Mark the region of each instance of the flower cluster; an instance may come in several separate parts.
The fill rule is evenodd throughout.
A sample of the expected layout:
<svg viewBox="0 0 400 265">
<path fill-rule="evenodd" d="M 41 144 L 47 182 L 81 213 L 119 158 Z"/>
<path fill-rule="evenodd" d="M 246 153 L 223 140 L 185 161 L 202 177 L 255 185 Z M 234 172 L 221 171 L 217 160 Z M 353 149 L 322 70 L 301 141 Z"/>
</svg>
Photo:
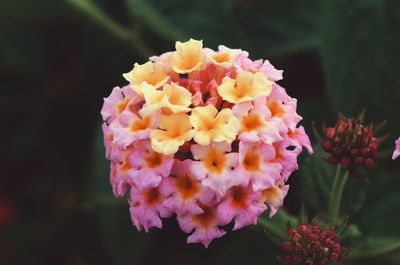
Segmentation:
<svg viewBox="0 0 400 265">
<path fill-rule="evenodd" d="M 377 149 L 380 143 L 380 141 L 375 135 L 374 125 L 364 126 L 359 119 L 353 118 L 347 119 L 343 117 L 339 117 L 336 125 L 325 129 L 325 139 L 321 142 L 322 148 L 327 152 L 332 154 L 328 159 L 329 162 L 333 164 L 340 164 L 345 168 L 349 170 L 349 173 L 353 175 L 357 173 L 360 166 L 370 167 L 374 166 L 379 154 Z"/>
<path fill-rule="evenodd" d="M 162 228 L 162 220 L 175 214 L 182 231 L 192 234 L 188 237 L 188 243 L 201 242 L 207 247 L 210 241 L 227 233 L 219 228 L 235 220 L 234 230 L 255 223 L 259 215 L 269 208 L 271 217 L 281 207 L 289 187 L 285 184 L 293 171 L 297 169 L 297 158 L 304 145 L 311 154 L 312 148 L 303 127 L 296 127 L 301 118 L 296 112 L 297 100 L 288 96 L 285 89 L 275 83 L 282 78 L 282 71 L 277 70 L 266 60 L 249 60 L 247 52 L 222 46 L 216 51 L 203 47 L 202 41 L 190 40 L 186 42 L 177 42 L 175 51 L 166 53 L 158 57 L 151 57 L 149 62 L 141 65 L 135 64 L 131 71 L 123 75 L 130 84 L 121 88 L 115 87 L 109 97 L 105 98 L 101 113 L 105 122 L 103 127 L 106 156 L 111 162 L 110 179 L 115 196 L 122 197 L 129 189 L 130 193 L 129 203 L 132 220 L 137 229 L 147 231 L 152 227 Z"/>
<path fill-rule="evenodd" d="M 335 233 L 330 230 L 324 230 L 316 223 L 306 224 L 302 223 L 297 226 L 297 229 L 291 228 L 287 233 L 289 240 L 281 243 L 285 254 L 283 258 L 283 263 L 286 265 L 310 264 L 319 265 L 328 265 L 333 262 L 342 261 L 348 250 L 341 246 L 339 238 Z"/>
<path fill-rule="evenodd" d="M 400 156 L 400 137 L 396 140 L 395 144 L 396 142 L 396 147 L 394 153 L 393 152 L 392 158 L 393 160 Z"/>
</svg>

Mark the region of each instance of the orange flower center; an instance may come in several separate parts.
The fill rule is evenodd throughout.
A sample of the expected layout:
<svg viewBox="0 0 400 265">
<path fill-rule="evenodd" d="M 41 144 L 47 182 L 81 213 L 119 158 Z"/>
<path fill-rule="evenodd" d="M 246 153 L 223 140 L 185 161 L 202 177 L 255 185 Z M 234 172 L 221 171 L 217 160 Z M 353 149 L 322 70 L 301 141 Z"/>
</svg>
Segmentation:
<svg viewBox="0 0 400 265">
<path fill-rule="evenodd" d="M 146 163 L 148 168 L 151 169 L 155 168 L 161 165 L 164 159 L 163 155 L 157 152 L 152 152 L 152 154 L 151 154 L 144 159 Z"/>
<path fill-rule="evenodd" d="M 275 163 L 277 162 L 281 162 L 279 161 L 283 160 L 284 157 L 279 148 L 277 145 L 273 144 L 273 145 L 275 149 L 275 158 L 270 161 L 271 162 Z"/>
<path fill-rule="evenodd" d="M 177 190 L 181 197 L 185 200 L 189 199 L 195 196 L 200 190 L 199 184 L 192 178 L 186 175 L 183 175 L 178 177 L 176 184 Z"/>
<path fill-rule="evenodd" d="M 133 122 L 130 128 L 132 132 L 144 130 L 150 127 L 151 119 L 149 116 L 147 116 L 140 120 Z"/>
<path fill-rule="evenodd" d="M 279 103 L 274 101 L 274 102 L 269 103 L 267 106 L 271 112 L 272 117 L 280 117 L 284 115 L 285 113 L 285 112 L 281 107 Z"/>
<path fill-rule="evenodd" d="M 242 122 L 242 130 L 246 132 L 248 132 L 256 130 L 263 126 L 263 124 L 261 120 L 259 115 L 251 114 L 250 115 L 244 116 Z"/>
<path fill-rule="evenodd" d="M 236 186 L 231 189 L 231 197 L 233 206 L 240 208 L 245 208 L 247 205 L 248 194 L 244 187 L 238 186 Z"/>
<path fill-rule="evenodd" d="M 250 151 L 248 152 L 247 152 L 243 160 L 243 166 L 245 170 L 250 171 L 257 171 L 260 169 L 261 159 L 259 155 L 259 154 Z"/>
<path fill-rule="evenodd" d="M 129 100 L 130 99 L 126 98 L 117 106 L 118 111 L 118 115 L 119 114 L 126 109 L 127 103 L 128 105 Z"/>
<path fill-rule="evenodd" d="M 205 157 L 204 162 L 206 168 L 211 171 L 216 173 L 220 173 L 225 167 L 227 160 L 226 155 L 218 150 L 213 148 L 212 147 Z"/>
<path fill-rule="evenodd" d="M 131 164 L 130 163 L 129 159 L 129 155 L 126 155 L 124 161 L 122 163 L 121 169 L 124 173 L 125 172 L 132 169 L 133 168 Z"/>
<path fill-rule="evenodd" d="M 230 55 L 227 53 L 217 53 L 212 56 L 213 59 L 218 63 L 228 62 L 230 59 Z"/>
<path fill-rule="evenodd" d="M 205 205 L 199 204 L 200 208 L 202 208 L 203 212 L 203 213 L 195 215 L 194 215 L 192 220 L 201 227 L 204 228 L 208 228 L 213 225 L 214 222 L 216 218 L 215 208 L 209 207 Z"/>
<path fill-rule="evenodd" d="M 159 203 L 162 199 L 162 197 L 157 187 L 153 188 L 149 188 L 144 190 L 142 194 L 144 198 L 145 203 L 148 205 L 153 205 Z"/>
</svg>

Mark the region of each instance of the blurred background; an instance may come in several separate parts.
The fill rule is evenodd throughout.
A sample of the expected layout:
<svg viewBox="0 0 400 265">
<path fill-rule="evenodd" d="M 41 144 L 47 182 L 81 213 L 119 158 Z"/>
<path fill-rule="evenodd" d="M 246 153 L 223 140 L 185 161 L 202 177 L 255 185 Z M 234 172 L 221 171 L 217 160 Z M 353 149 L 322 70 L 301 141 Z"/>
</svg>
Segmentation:
<svg viewBox="0 0 400 265">
<path fill-rule="evenodd" d="M 185 235 L 174 220 L 167 220 L 162 230 L 153 230 L 148 234 L 133 229 L 125 199 L 114 199 L 108 180 L 108 164 L 105 160 L 102 142 L 100 108 L 113 87 L 126 85 L 121 73 L 129 72 L 135 62 L 144 63 L 151 56 L 174 50 L 175 40 L 202 39 L 205 47 L 216 48 L 220 44 L 249 51 L 251 59 L 268 59 L 278 69 L 284 69 L 284 79 L 279 82 L 291 96 L 298 98 L 298 112 L 304 119 L 302 123 L 311 135 L 311 121 L 333 125 L 338 112 L 348 116 L 357 115 L 365 106 L 368 122 L 388 121 L 385 133 L 391 133 L 383 149 L 393 148 L 395 139 L 400 135 L 399 117 L 400 83 L 400 1 L 396 0 L 263 0 L 163 0 L 39 0 L 0 0 L 0 56 L 2 137 L 3 141 L 0 178 L 0 264 L 116 265 L 139 264 L 278 264 L 275 257 L 277 250 L 259 228 L 253 227 L 230 233 L 222 239 L 215 240 L 207 251 L 200 245 L 187 245 Z M 400 203 L 399 186 L 399 161 L 382 161 L 369 180 L 361 180 L 357 188 L 371 191 L 361 196 L 363 203 L 368 202 L 366 213 L 357 213 L 353 218 L 360 221 L 360 233 L 400 236 L 398 207 Z M 303 192 L 303 185 L 313 185 L 312 173 L 301 171 L 291 176 L 291 189 L 284 205 L 295 215 L 301 201 L 312 201 L 313 197 Z M 345 203 L 355 200 L 349 196 Z"/>
</svg>

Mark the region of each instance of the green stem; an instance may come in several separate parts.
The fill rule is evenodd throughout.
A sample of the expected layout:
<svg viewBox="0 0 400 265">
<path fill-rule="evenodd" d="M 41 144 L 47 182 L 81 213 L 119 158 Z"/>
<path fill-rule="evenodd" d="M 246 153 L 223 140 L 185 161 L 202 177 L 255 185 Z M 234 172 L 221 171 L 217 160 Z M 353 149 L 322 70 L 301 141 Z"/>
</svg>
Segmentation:
<svg viewBox="0 0 400 265">
<path fill-rule="evenodd" d="M 331 190 L 329 195 L 328 210 L 330 219 L 331 218 L 333 217 L 332 213 L 333 207 L 334 209 L 333 203 L 334 205 L 335 195 L 336 191 L 338 182 L 340 177 L 341 169 L 341 164 L 338 164 L 336 170 Z"/>
<path fill-rule="evenodd" d="M 335 217 L 339 215 L 340 211 L 341 202 L 345 185 L 347 181 L 349 174 L 350 173 L 346 170 L 342 178 L 342 180 L 340 184 L 337 192 L 335 197 L 337 202 L 333 205 L 335 206 L 333 210 L 333 216 Z"/>
<path fill-rule="evenodd" d="M 65 0 L 75 7 L 92 19 L 95 22 L 117 38 L 123 41 L 130 43 L 135 51 L 141 56 L 146 59 L 154 53 L 147 47 L 145 43 L 140 36 L 137 31 L 132 31 L 117 23 L 106 14 L 95 4 L 90 0 Z"/>
</svg>

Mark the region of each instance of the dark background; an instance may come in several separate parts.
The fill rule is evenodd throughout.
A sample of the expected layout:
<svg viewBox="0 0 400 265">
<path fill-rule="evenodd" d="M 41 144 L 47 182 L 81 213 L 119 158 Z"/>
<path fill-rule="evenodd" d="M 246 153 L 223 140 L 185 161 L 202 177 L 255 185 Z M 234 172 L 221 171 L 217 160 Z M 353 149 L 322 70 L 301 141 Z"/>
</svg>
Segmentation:
<svg viewBox="0 0 400 265">
<path fill-rule="evenodd" d="M 142 0 L 41 0 L 1 0 L 0 5 L 0 72 L 2 133 L 0 185 L 0 264 L 75 264 L 79 265 L 104 264 L 275 264 L 276 249 L 260 229 L 254 227 L 231 233 L 212 243 L 208 250 L 199 245 L 185 245 L 186 234 L 178 230 L 175 220 L 167 220 L 162 230 L 152 230 L 149 234 L 139 233 L 131 226 L 128 208 L 124 199 L 113 199 L 108 179 L 108 165 L 105 161 L 100 129 L 102 98 L 108 96 L 114 86 L 127 84 L 121 74 L 129 71 L 135 62 L 144 63 L 148 58 L 174 49 L 175 40 L 185 41 L 190 37 L 203 40 L 204 46 L 216 49 L 218 44 L 249 51 L 251 59 L 268 58 L 276 68 L 284 70 L 284 80 L 280 81 L 290 95 L 298 99 L 298 112 L 304 119 L 302 123 L 311 135 L 310 122 L 332 124 L 338 112 L 351 116 L 357 114 L 366 106 L 368 122 L 388 121 L 384 134 L 391 133 L 383 149 L 393 148 L 395 138 L 400 135 L 399 117 L 400 83 L 399 63 L 400 57 L 400 2 L 395 0 L 310 0 L 306 1 L 286 0 L 218 0 L 214 1 Z M 296 173 L 291 180 L 292 186 L 285 204 L 291 213 L 296 213 L 300 201 L 307 200 L 298 181 L 305 177 Z M 385 160 L 375 175 L 388 173 L 399 177 L 399 163 Z M 398 194 L 395 186 L 389 184 L 375 188 L 374 194 Z"/>
</svg>

